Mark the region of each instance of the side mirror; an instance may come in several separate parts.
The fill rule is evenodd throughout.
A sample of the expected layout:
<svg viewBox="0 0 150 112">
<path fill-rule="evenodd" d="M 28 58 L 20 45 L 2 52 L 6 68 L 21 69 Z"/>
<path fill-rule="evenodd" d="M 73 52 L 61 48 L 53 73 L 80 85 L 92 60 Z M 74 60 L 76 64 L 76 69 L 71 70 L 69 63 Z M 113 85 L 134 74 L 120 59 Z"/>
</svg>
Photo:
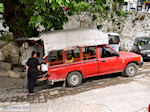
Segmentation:
<svg viewBox="0 0 150 112">
<path fill-rule="evenodd" d="M 120 57 L 120 56 L 117 52 L 117 56 Z"/>
</svg>

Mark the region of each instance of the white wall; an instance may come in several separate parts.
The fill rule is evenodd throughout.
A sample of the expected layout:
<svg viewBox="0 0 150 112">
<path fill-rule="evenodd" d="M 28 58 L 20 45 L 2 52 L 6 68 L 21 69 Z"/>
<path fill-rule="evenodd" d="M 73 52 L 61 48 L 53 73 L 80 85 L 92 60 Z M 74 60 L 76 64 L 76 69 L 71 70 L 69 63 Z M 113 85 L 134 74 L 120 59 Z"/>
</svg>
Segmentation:
<svg viewBox="0 0 150 112">
<path fill-rule="evenodd" d="M 3 20 L 0 20 L 0 30 L 3 30 L 8 32 L 9 30 L 8 26 L 7 28 L 4 28 L 2 24 L 3 24 Z M 1 15 L 0 15 L 1 18 L 3 16 Z"/>
<path fill-rule="evenodd" d="M 141 36 L 150 36 L 150 14 L 148 13 L 140 12 L 142 13 L 130 13 L 126 16 L 128 17 L 117 18 L 116 16 L 115 20 L 121 22 L 121 24 L 119 26 L 111 22 L 110 18 L 108 18 L 101 20 L 101 18 L 100 18 L 96 21 L 93 22 L 92 19 L 92 14 L 84 13 L 79 14 L 81 15 L 75 15 L 71 17 L 70 16 L 69 22 L 68 22 L 64 25 L 64 29 L 82 28 L 95 28 L 98 26 L 96 25 L 102 24 L 103 26 L 101 30 L 104 32 L 116 32 L 120 34 L 121 42 L 121 49 L 128 50 L 128 51 L 132 50 L 133 44 L 134 39 Z"/>
</svg>

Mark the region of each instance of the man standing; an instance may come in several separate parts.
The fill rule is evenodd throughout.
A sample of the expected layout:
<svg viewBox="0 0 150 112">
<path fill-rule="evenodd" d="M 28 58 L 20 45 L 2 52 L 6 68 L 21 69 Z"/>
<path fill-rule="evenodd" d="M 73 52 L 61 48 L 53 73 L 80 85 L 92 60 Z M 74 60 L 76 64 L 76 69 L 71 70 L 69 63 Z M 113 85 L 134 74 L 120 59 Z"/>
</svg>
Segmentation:
<svg viewBox="0 0 150 112">
<path fill-rule="evenodd" d="M 32 57 L 28 59 L 26 69 L 27 74 L 28 78 L 28 85 L 29 95 L 33 95 L 33 91 L 35 84 L 38 73 L 38 70 L 40 70 L 40 64 L 37 58 L 37 53 L 34 51 L 32 51 Z"/>
</svg>

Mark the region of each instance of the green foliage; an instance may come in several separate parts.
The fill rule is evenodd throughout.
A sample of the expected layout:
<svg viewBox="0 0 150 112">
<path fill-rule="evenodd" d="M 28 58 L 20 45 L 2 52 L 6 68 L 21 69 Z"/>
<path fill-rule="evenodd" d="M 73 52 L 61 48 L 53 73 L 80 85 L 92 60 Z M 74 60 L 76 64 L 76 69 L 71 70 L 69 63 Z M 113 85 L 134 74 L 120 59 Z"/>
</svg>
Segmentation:
<svg viewBox="0 0 150 112">
<path fill-rule="evenodd" d="M 66 0 L 20 0 L 21 3 L 25 4 L 26 7 L 24 11 L 26 15 L 28 12 L 32 12 L 32 17 L 31 15 L 29 24 L 30 26 L 39 28 L 42 24 L 44 26 L 46 31 L 52 29 L 52 28 L 56 30 L 61 29 L 63 28 L 62 25 L 68 21 L 68 14 L 70 17 L 73 13 L 77 13 L 85 11 L 92 13 L 97 13 L 101 16 L 103 16 L 107 17 L 109 10 L 111 10 L 109 6 L 111 2 L 107 2 L 110 0 L 94 0 L 93 2 L 89 2 L 89 0 L 85 1 L 79 0 L 70 0 L 72 1 Z M 124 0 L 114 0 L 116 1 L 112 4 L 114 13 L 115 13 L 119 16 L 123 15 L 123 12 L 116 9 L 116 5 L 115 2 L 117 2 L 123 4 L 124 2 Z M 63 10 L 62 6 L 66 7 L 69 9 L 67 10 Z M 94 16 L 93 19 L 94 20 L 95 20 L 99 17 Z M 29 8 L 29 4 L 34 4 L 31 6 Z M 113 21 L 114 21 L 113 17 L 112 20 Z M 106 4 L 107 3 L 109 4 Z M 32 10 L 29 10 L 30 9 Z"/>
<path fill-rule="evenodd" d="M 4 8 L 3 3 L 0 3 L 0 13 L 3 13 L 4 12 Z"/>
<path fill-rule="evenodd" d="M 97 25 L 97 28 L 100 29 L 102 28 L 102 25 Z"/>
<path fill-rule="evenodd" d="M 3 6 L 7 6 L 7 4 L 7 3 L 11 1 L 12 2 L 14 1 L 16 3 L 15 6 L 13 6 L 10 4 L 8 4 L 8 6 L 5 10 L 9 10 L 8 7 L 13 7 L 14 7 L 14 13 L 15 20 L 13 19 L 14 20 L 5 19 L 6 21 L 6 23 L 9 27 L 11 31 L 15 36 L 16 37 L 26 36 L 29 37 L 38 35 L 40 32 L 36 31 L 42 26 L 40 25 L 44 26 L 43 32 L 44 31 L 49 31 L 52 29 L 56 30 L 63 29 L 63 25 L 68 21 L 68 16 L 70 16 L 74 14 L 74 13 L 87 12 L 94 13 L 93 20 L 94 22 L 97 18 L 101 17 L 104 18 L 108 17 L 108 16 L 111 11 L 113 12 L 112 16 L 112 21 L 114 21 L 113 17 L 115 17 L 113 15 L 118 14 L 116 15 L 121 16 L 125 14 L 121 11 L 116 9 L 116 5 L 115 2 L 122 4 L 124 3 L 124 0 L 114 0 L 114 2 L 112 5 L 111 1 L 112 0 L 92 0 L 94 1 L 88 0 L 7 0 L 6 4 Z M 98 28 L 100 28 L 103 26 L 99 25 Z M 112 9 L 111 10 L 111 5 L 114 8 Z M 18 12 L 18 15 L 15 13 Z"/>
<path fill-rule="evenodd" d="M 0 35 L 0 40 L 2 40 L 8 42 L 12 41 L 14 37 L 13 36 L 12 34 L 5 34 L 1 36 Z"/>
</svg>

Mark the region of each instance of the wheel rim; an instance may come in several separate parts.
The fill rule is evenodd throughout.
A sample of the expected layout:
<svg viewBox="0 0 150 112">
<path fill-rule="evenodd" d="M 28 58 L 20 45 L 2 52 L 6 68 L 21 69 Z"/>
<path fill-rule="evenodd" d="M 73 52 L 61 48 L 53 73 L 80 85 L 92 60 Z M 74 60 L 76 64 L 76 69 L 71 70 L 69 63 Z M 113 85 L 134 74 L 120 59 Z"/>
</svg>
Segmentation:
<svg viewBox="0 0 150 112">
<path fill-rule="evenodd" d="M 129 72 L 131 75 L 135 74 L 135 69 L 132 65 L 130 68 L 129 66 Z"/>
<path fill-rule="evenodd" d="M 79 82 L 79 77 L 76 75 L 72 75 L 70 79 L 70 83 L 73 85 L 77 85 Z"/>
</svg>

